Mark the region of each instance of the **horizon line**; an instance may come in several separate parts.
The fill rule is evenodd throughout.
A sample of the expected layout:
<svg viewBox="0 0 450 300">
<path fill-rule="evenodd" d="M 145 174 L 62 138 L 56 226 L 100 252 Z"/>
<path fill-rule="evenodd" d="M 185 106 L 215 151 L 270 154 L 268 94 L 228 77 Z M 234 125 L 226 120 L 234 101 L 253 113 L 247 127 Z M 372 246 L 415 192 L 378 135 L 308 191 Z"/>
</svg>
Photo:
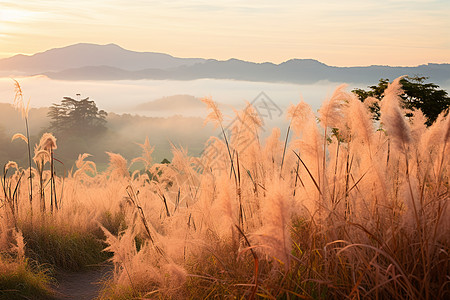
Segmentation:
<svg viewBox="0 0 450 300">
<path fill-rule="evenodd" d="M 425 65 L 431 65 L 435 64 L 440 65 L 446 65 L 450 64 L 450 62 L 426 62 L 418 64 L 404 65 L 375 64 L 361 65 L 337 65 L 329 64 L 314 58 L 302 58 L 294 57 L 283 61 L 278 63 L 271 61 L 251 61 L 242 59 L 235 57 L 231 57 L 224 59 L 213 58 L 197 57 L 190 57 L 173 55 L 173 54 L 165 52 L 149 51 L 139 51 L 128 49 L 116 43 L 112 43 L 100 44 L 88 42 L 77 42 L 79 43 L 70 44 L 63 46 L 50 48 L 39 52 L 31 53 L 17 53 L 13 54 L 9 52 L 10 56 L 4 56 L 0 51 L 0 61 L 18 56 L 23 56 L 30 57 L 47 52 L 53 50 L 62 49 L 80 45 L 105 46 L 115 46 L 126 51 L 137 53 L 150 53 L 168 55 L 174 58 L 187 59 L 195 59 L 214 60 L 220 62 L 224 62 L 232 60 L 236 60 L 244 62 L 259 64 L 265 64 L 267 63 L 276 65 L 280 65 L 287 62 L 295 60 L 308 60 L 315 61 L 330 67 L 346 68 L 361 67 L 417 67 Z"/>
</svg>

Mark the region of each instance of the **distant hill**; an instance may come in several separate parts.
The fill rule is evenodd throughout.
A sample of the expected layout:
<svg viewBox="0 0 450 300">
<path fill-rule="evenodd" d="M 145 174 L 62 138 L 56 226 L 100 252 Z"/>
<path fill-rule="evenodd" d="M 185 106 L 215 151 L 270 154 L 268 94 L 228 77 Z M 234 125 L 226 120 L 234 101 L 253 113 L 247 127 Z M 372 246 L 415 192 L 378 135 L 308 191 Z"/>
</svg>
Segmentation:
<svg viewBox="0 0 450 300">
<path fill-rule="evenodd" d="M 3 73 L 7 71 L 19 72 L 26 75 L 48 72 L 59 72 L 67 69 L 97 66 L 107 66 L 120 69 L 123 71 L 135 71 L 150 68 L 162 69 L 173 68 L 183 65 L 190 65 L 204 61 L 204 59 L 192 58 L 177 58 L 167 54 L 150 52 L 137 52 L 124 49 L 119 46 L 114 44 L 100 45 L 83 43 L 73 45 L 49 50 L 29 56 L 22 55 L 18 55 L 0 60 L 0 69 Z"/>
<path fill-rule="evenodd" d="M 206 108 L 205 104 L 201 102 L 199 98 L 189 95 L 175 95 L 161 98 L 155 100 L 140 104 L 136 106 L 136 111 L 155 111 L 153 112 L 169 111 L 174 113 L 183 112 L 187 110 L 202 110 Z"/>
<path fill-rule="evenodd" d="M 431 82 L 448 85 L 450 81 L 450 64 L 428 64 L 410 67 L 373 66 L 357 67 L 339 67 L 329 66 L 313 59 L 292 59 L 280 64 L 268 63 L 256 63 L 233 59 L 222 61 L 210 59 L 188 58 L 177 58 L 166 54 L 147 52 L 137 52 L 126 50 L 114 44 L 103 45 L 87 44 L 77 44 L 71 46 L 50 50 L 30 56 L 19 55 L 0 60 L 0 75 L 8 75 L 12 74 L 29 75 L 43 74 L 53 79 L 68 80 L 133 80 L 144 79 L 191 80 L 205 78 L 240 80 L 266 82 L 282 82 L 303 84 L 321 81 L 360 83 L 370 83 L 375 84 L 381 78 L 393 79 L 402 75 L 417 75 L 430 77 Z"/>
</svg>

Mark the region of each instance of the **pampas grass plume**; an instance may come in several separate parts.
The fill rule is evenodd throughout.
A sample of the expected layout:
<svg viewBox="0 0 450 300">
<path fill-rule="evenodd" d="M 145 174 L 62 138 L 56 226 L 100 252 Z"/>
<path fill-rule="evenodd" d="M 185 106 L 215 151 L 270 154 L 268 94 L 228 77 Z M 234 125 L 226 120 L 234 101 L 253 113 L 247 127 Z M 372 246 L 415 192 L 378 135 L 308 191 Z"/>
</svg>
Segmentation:
<svg viewBox="0 0 450 300">
<path fill-rule="evenodd" d="M 212 110 L 211 111 L 207 116 L 205 119 L 204 123 L 207 124 L 208 122 L 212 122 L 213 123 L 215 128 L 217 128 L 223 121 L 223 117 L 222 113 L 218 108 L 217 104 L 213 101 L 211 97 L 205 97 L 200 100 L 207 105 L 208 109 Z"/>
<path fill-rule="evenodd" d="M 286 183 L 278 177 L 274 177 L 269 186 L 267 186 L 267 193 L 263 203 L 262 216 L 263 226 L 254 236 L 261 246 L 260 251 L 267 255 L 270 259 L 274 259 L 283 262 L 286 271 L 289 267 L 290 262 L 291 240 L 289 230 L 291 219 L 291 207 L 286 190 Z"/>
<path fill-rule="evenodd" d="M 381 102 L 381 120 L 383 124 L 386 129 L 388 134 L 392 139 L 394 143 L 400 150 L 405 151 L 406 146 L 410 143 L 411 139 L 411 132 L 410 128 L 407 123 L 400 108 L 399 99 L 399 95 L 402 94 L 402 90 L 400 81 L 402 77 L 399 77 L 392 82 L 385 91 L 385 95 Z"/>
<path fill-rule="evenodd" d="M 108 171 L 112 177 L 113 176 L 129 178 L 129 174 L 127 164 L 127 162 L 125 158 L 119 154 L 108 152 L 106 152 L 109 157 L 109 164 Z"/>
</svg>

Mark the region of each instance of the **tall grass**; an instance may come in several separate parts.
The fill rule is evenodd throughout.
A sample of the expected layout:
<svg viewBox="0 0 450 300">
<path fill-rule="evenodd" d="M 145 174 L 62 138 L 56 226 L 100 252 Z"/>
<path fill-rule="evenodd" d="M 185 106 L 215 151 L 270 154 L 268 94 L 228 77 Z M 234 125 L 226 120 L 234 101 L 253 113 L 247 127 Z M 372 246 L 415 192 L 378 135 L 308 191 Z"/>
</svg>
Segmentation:
<svg viewBox="0 0 450 300">
<path fill-rule="evenodd" d="M 33 197 L 33 186 L 32 171 L 31 173 L 32 168 L 32 164 L 30 140 L 29 127 L 28 121 L 29 105 L 30 102 L 28 101 L 26 106 L 25 106 L 23 97 L 23 93 L 20 85 L 18 81 L 14 79 L 15 91 L 15 95 L 13 105 L 17 110 L 21 112 L 22 117 L 25 121 L 26 137 L 22 135 L 17 135 L 13 136 L 13 140 L 18 136 L 22 138 L 26 142 L 27 146 L 28 161 L 29 163 L 28 168 L 29 166 L 29 191 L 30 213 L 33 213 L 32 207 L 33 207 L 32 203 Z"/>
<path fill-rule="evenodd" d="M 258 298 L 343 299 L 347 298 L 390 299 L 444 299 L 449 297 L 450 277 L 449 253 L 450 249 L 449 180 L 450 166 L 450 116 L 442 114 L 432 126 L 426 128 L 421 111 L 414 112 L 412 118 L 406 119 L 399 102 L 400 87 L 397 79 L 387 90 L 381 104 L 381 125 L 372 123 L 369 111 L 357 98 L 340 87 L 319 111 L 318 118 L 304 101 L 292 106 L 287 113 L 290 123 L 287 136 L 281 139 L 279 130 L 275 129 L 265 142 L 260 142 L 259 131 L 261 124 L 250 105 L 239 114 L 229 136 L 221 128 L 223 139 L 213 138 L 209 140 L 202 157 L 189 157 L 184 149 L 173 148 L 173 158 L 170 164 L 152 164 L 152 149 L 147 140 L 141 145 L 143 156 L 133 160 L 132 164 L 142 163 L 146 172 L 128 172 L 130 165 L 120 154 L 109 153 L 111 162 L 108 171 L 99 174 L 87 155 L 80 155 L 75 168 L 65 179 L 54 176 L 54 186 L 61 189 L 62 200 L 59 209 L 50 214 L 41 212 L 42 223 L 60 233 L 83 232 L 99 238 L 104 237 L 107 245 L 104 251 L 112 253 L 113 278 L 100 297 L 105 299 L 154 298 Z M 30 204 L 19 190 L 15 215 L 21 228 L 30 220 Z M 207 98 L 206 103 L 213 111 L 209 118 L 223 129 L 223 118 L 212 100 Z M 44 202 L 54 201 L 45 195 L 50 186 L 43 184 Z M 44 170 L 44 182 L 48 182 L 50 175 Z"/>
</svg>

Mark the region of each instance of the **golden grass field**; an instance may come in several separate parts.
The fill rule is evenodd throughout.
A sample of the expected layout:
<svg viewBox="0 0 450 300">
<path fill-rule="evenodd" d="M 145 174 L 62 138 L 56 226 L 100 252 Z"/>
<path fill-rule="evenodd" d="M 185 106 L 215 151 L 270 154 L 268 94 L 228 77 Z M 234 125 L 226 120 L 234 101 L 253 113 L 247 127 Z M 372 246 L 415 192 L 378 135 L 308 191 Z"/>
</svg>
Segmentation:
<svg viewBox="0 0 450 300">
<path fill-rule="evenodd" d="M 276 127 L 265 141 L 260 138 L 261 121 L 251 105 L 241 111 L 230 135 L 225 134 L 223 116 L 211 98 L 203 100 L 211 111 L 205 121 L 213 123 L 223 135 L 210 138 L 201 157 L 189 157 L 185 149 L 174 147 L 170 164 L 157 164 L 152 161 L 152 149 L 147 140 L 141 145 L 142 156 L 128 162 L 119 154 L 109 152 L 110 164 L 106 172 L 98 173 L 88 154 L 81 154 L 72 171 L 65 177 L 53 175 L 53 155 L 57 158 L 58 142 L 51 133 L 44 134 L 39 144 L 31 147 L 31 167 L 10 162 L 5 165 L 0 200 L 0 299 L 21 299 L 21 294 L 43 299 L 53 296 L 54 274 L 59 269 L 75 270 L 109 259 L 115 266 L 111 278 L 104 283 L 100 299 L 366 299 L 445 299 L 450 297 L 450 209 L 449 205 L 450 145 L 450 116 L 442 114 L 432 126 L 426 127 L 421 111 L 414 111 L 412 117 L 406 119 L 399 102 L 400 86 L 397 79 L 388 88 L 381 103 L 381 122 L 374 122 L 366 105 L 340 86 L 315 115 L 304 101 L 291 106 L 286 114 L 290 124 L 285 137 Z M 28 139 L 25 133 L 14 137 L 24 139 L 24 153 Z M 139 165 L 142 171 L 129 172 L 131 166 Z M 16 106 L 26 114 L 26 107 L 16 101 Z"/>
</svg>

